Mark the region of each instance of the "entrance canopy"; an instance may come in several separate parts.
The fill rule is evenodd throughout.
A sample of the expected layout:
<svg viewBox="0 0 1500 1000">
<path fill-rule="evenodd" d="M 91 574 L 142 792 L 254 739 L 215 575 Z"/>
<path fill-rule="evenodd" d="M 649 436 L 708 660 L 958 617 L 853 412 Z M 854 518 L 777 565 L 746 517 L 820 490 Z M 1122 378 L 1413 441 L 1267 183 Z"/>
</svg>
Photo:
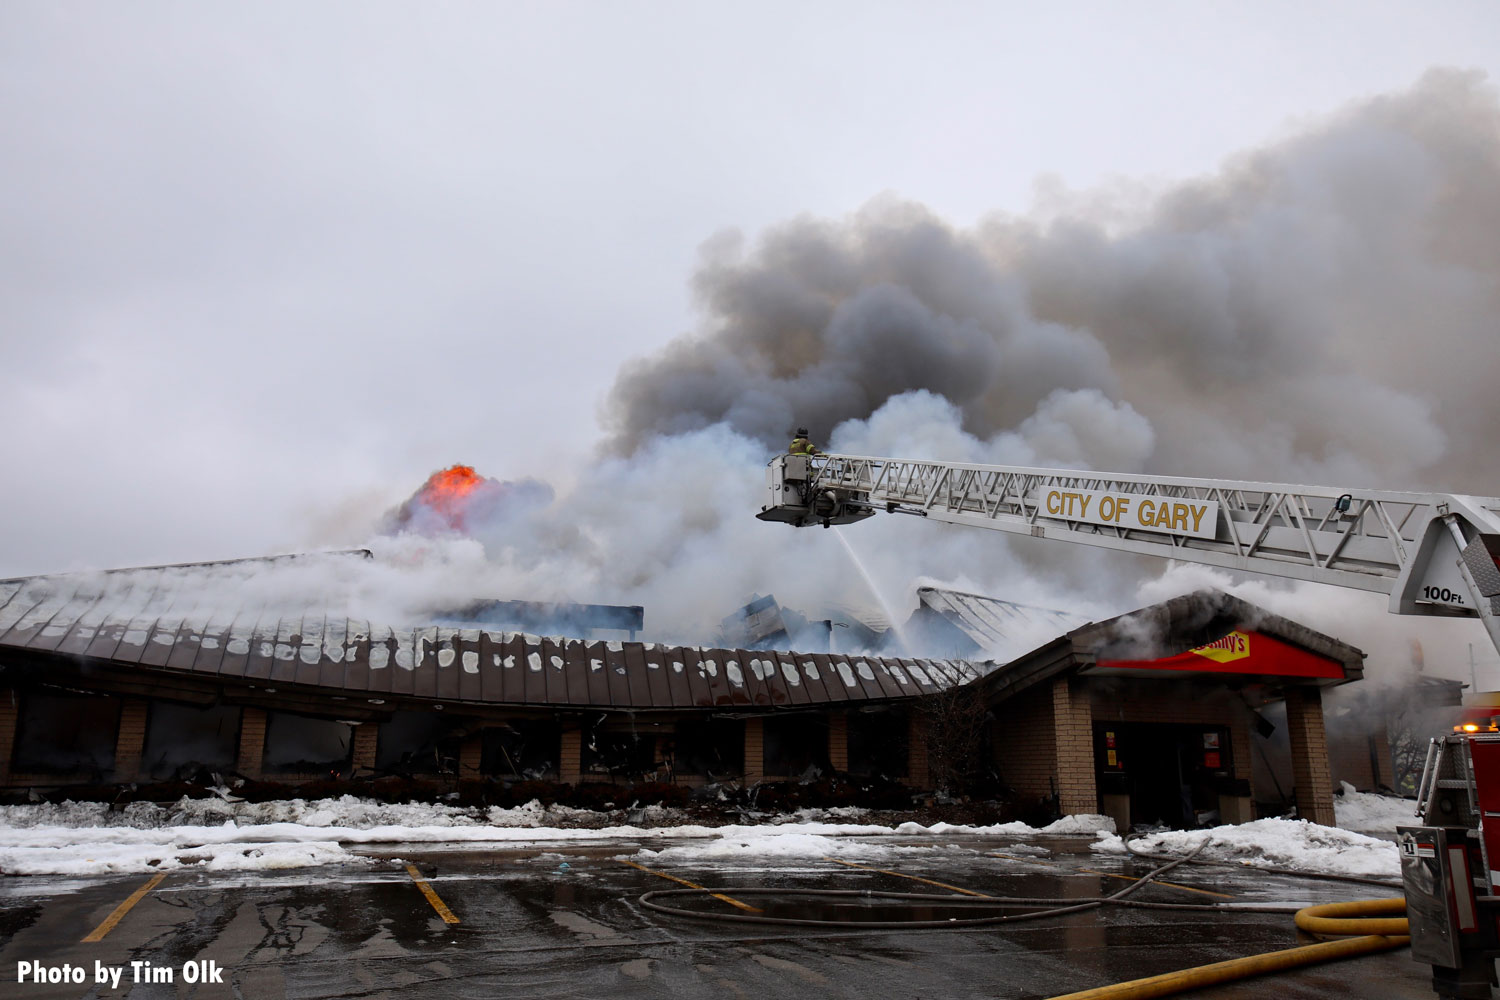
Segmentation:
<svg viewBox="0 0 1500 1000">
<path fill-rule="evenodd" d="M 1092 675 L 1114 675 L 1173 678 L 1185 672 L 1244 675 L 1283 678 L 1299 678 L 1340 682 L 1347 680 L 1345 663 L 1288 643 L 1256 629 L 1236 629 L 1213 641 L 1178 654 L 1144 660 L 1102 659 L 1086 672 Z"/>
<path fill-rule="evenodd" d="M 1115 618 L 1083 625 L 1013 660 L 979 682 L 992 702 L 1011 698 L 1039 683 L 1064 674 L 1145 679 L 1191 680 L 1236 688 L 1252 683 L 1274 688 L 1341 685 L 1362 678 L 1364 653 L 1350 645 L 1220 591 L 1204 590 L 1177 597 Z"/>
</svg>

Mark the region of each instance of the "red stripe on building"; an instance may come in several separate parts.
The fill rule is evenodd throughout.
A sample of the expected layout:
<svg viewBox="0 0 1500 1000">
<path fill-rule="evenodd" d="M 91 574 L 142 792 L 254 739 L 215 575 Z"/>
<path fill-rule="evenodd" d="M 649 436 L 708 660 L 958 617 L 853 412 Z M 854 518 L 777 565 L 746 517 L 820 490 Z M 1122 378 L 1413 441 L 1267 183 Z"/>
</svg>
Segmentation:
<svg viewBox="0 0 1500 1000">
<path fill-rule="evenodd" d="M 1098 660 L 1098 667 L 1147 670 L 1167 670 L 1216 673 L 1341 679 L 1345 676 L 1343 663 L 1306 651 L 1257 632 L 1244 631 L 1249 640 L 1247 654 L 1224 663 L 1193 651 L 1151 660 Z"/>
</svg>

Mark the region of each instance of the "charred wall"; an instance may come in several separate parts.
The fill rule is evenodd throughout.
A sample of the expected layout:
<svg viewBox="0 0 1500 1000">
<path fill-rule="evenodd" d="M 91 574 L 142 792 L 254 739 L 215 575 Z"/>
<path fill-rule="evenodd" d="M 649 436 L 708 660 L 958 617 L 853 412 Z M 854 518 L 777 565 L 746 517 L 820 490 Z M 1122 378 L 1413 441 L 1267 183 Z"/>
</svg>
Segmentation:
<svg viewBox="0 0 1500 1000">
<path fill-rule="evenodd" d="M 147 725 L 139 775 L 142 780 L 157 781 L 192 778 L 205 769 L 220 772 L 231 770 L 237 761 L 240 731 L 241 709 L 237 706 L 196 707 L 155 700 L 150 703 L 147 716 Z"/>
<path fill-rule="evenodd" d="M 97 783 L 112 780 L 121 709 L 121 699 L 66 692 L 33 691 L 19 700 L 11 765 L 12 776 L 35 775 L 56 780 L 68 778 L 78 782 Z"/>
</svg>

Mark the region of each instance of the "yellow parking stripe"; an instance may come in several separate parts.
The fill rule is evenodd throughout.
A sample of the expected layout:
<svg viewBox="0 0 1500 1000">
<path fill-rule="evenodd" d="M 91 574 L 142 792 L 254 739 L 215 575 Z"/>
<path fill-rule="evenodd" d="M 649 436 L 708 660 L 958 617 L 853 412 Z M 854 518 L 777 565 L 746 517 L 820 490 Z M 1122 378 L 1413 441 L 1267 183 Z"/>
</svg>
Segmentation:
<svg viewBox="0 0 1500 1000">
<path fill-rule="evenodd" d="M 411 878 L 443 921 L 448 924 L 457 924 L 461 921 L 450 910 L 427 881 L 421 875 L 419 871 L 414 865 L 408 864 L 406 868 Z"/>
<path fill-rule="evenodd" d="M 1235 898 L 1230 894 L 1216 892 L 1158 880 L 1152 880 L 1155 884 L 1192 892 L 1228 899 Z M 1078 869 L 1079 872 L 1132 881 L 1140 881 L 1138 877 L 1129 876 L 1086 869 Z"/>
<path fill-rule="evenodd" d="M 95 930 L 81 940 L 86 943 L 100 941 L 113 929 L 134 906 L 165 879 L 167 873 L 163 872 L 154 876 L 117 906 Z"/>
<path fill-rule="evenodd" d="M 672 881 L 690 888 L 706 892 L 710 895 L 745 911 L 761 914 L 763 910 L 723 894 L 711 891 L 702 886 L 692 882 L 663 872 L 652 870 L 634 862 L 623 859 L 615 859 L 624 864 L 650 874 Z"/>
<path fill-rule="evenodd" d="M 823 859 L 851 867 L 880 873 L 911 880 L 947 889 L 963 894 L 977 897 L 990 898 L 987 894 L 937 881 L 895 871 L 874 868 L 831 857 L 827 857 Z"/>
</svg>

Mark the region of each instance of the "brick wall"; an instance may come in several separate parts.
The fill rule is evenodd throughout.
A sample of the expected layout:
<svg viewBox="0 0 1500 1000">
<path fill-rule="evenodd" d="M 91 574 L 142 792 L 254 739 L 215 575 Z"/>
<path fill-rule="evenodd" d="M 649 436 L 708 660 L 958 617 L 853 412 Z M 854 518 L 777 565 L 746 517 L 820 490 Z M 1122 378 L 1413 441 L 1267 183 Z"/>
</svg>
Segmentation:
<svg viewBox="0 0 1500 1000">
<path fill-rule="evenodd" d="M 146 734 L 150 702 L 142 698 L 131 697 L 124 699 L 121 710 L 116 742 L 114 780 L 118 782 L 134 782 L 138 779 Z"/>
<path fill-rule="evenodd" d="M 366 722 L 353 726 L 351 761 L 352 772 L 357 776 L 363 776 L 375 770 L 378 752 L 379 723 Z"/>
<path fill-rule="evenodd" d="M 1320 689 L 1312 687 L 1288 686 L 1286 697 L 1288 733 L 1291 750 L 1295 791 L 1299 817 L 1319 824 L 1331 826 L 1335 823 L 1332 793 L 1332 784 L 1324 724 Z"/>
<path fill-rule="evenodd" d="M 744 735 L 744 780 L 747 784 L 762 780 L 764 776 L 764 745 L 763 720 L 759 718 L 745 720 Z"/>
<path fill-rule="evenodd" d="M 928 717 L 920 711 L 911 711 L 908 716 L 908 760 L 907 783 L 916 788 L 926 789 L 931 787 L 928 748 Z"/>
<path fill-rule="evenodd" d="M 1052 686 L 1054 741 L 1056 746 L 1059 810 L 1064 814 L 1093 813 L 1098 811 L 1093 754 L 1092 717 L 1089 693 L 1085 681 L 1060 677 Z"/>
<path fill-rule="evenodd" d="M 828 756 L 831 767 L 837 772 L 847 772 L 849 764 L 848 759 L 848 715 L 842 712 L 831 712 L 828 716 Z"/>
<path fill-rule="evenodd" d="M 560 733 L 559 780 L 566 784 L 578 784 L 581 774 L 581 730 L 575 725 L 564 725 Z"/>
<path fill-rule="evenodd" d="M 0 784 L 4 784 L 10 779 L 12 754 L 15 741 L 19 715 L 19 697 L 13 690 L 0 690 Z"/>
<path fill-rule="evenodd" d="M 1052 691 L 1043 685 L 995 707 L 996 719 L 993 729 L 993 742 L 996 766 L 1003 780 L 1022 798 L 1045 798 L 1053 793 L 1056 773 L 1056 748 L 1054 743 Z"/>
<path fill-rule="evenodd" d="M 248 707 L 241 712 L 241 719 L 238 758 L 236 768 L 239 773 L 252 780 L 259 780 L 262 776 L 262 765 L 264 753 L 267 722 L 267 713 L 263 709 Z"/>
</svg>

